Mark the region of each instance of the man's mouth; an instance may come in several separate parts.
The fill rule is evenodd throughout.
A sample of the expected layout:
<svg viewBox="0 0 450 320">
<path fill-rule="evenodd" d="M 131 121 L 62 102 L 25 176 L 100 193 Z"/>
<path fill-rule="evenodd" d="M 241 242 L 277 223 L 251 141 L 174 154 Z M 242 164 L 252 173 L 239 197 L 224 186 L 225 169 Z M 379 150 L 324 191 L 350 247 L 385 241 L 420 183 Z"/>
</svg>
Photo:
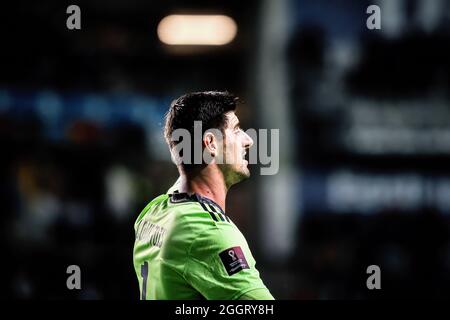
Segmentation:
<svg viewBox="0 0 450 320">
<path fill-rule="evenodd" d="M 245 157 L 246 157 L 247 152 L 245 152 L 242 154 L 242 158 L 245 164 L 248 165 L 248 162 Z"/>
</svg>

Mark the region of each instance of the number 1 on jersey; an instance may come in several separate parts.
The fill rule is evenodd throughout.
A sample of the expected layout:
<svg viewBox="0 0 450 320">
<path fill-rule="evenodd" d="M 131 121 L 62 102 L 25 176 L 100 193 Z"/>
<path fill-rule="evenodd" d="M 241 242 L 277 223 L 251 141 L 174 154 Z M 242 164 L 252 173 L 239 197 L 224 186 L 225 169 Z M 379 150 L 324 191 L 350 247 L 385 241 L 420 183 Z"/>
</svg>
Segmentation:
<svg viewBox="0 0 450 320">
<path fill-rule="evenodd" d="M 141 300 L 146 300 L 147 283 L 148 275 L 148 263 L 146 260 L 141 266 L 141 276 L 143 279 L 142 287 Z"/>
</svg>

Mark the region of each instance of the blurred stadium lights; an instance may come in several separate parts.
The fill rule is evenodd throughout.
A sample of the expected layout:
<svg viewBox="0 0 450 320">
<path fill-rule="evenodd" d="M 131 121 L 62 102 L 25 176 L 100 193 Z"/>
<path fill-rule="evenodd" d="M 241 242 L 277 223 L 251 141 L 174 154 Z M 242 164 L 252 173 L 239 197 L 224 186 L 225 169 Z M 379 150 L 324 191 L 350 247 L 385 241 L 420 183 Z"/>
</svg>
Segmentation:
<svg viewBox="0 0 450 320">
<path fill-rule="evenodd" d="M 407 26 L 407 18 L 405 14 L 406 6 L 406 2 L 403 0 L 379 0 L 374 3 L 380 6 L 383 13 L 383 34 L 390 38 L 395 38 L 402 34 Z"/>
<path fill-rule="evenodd" d="M 169 15 L 162 19 L 158 25 L 157 32 L 160 41 L 169 45 L 224 45 L 230 43 L 235 37 L 237 33 L 237 23 L 231 18 L 224 15 Z"/>
<path fill-rule="evenodd" d="M 408 5 L 412 5 L 413 1 L 399 0 L 377 0 L 373 2 L 380 6 L 383 13 L 383 34 L 389 37 L 396 37 L 400 35 L 413 25 L 420 26 L 421 29 L 427 32 L 431 32 L 434 31 L 445 17 L 445 0 L 433 0 L 435 1 L 419 0 L 415 1 L 417 9 L 413 16 L 408 16 Z"/>
</svg>

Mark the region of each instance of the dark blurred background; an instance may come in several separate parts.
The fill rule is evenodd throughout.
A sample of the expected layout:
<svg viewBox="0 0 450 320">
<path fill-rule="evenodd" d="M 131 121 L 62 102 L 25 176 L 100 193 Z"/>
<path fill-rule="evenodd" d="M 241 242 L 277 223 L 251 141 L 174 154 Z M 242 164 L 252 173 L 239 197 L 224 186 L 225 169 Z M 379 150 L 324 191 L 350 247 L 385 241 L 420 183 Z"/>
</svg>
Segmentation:
<svg viewBox="0 0 450 320">
<path fill-rule="evenodd" d="M 84 299 L 139 299 L 138 284 L 132 264 L 133 222 L 141 210 L 153 197 L 165 192 L 178 178 L 162 136 L 163 117 L 172 99 L 186 92 L 204 90 L 229 90 L 245 100 L 238 113 L 245 128 L 280 129 L 280 169 L 276 175 L 260 175 L 260 166 L 252 166 L 252 178 L 231 190 L 227 202 L 227 213 L 246 236 L 266 285 L 277 299 L 450 298 L 450 98 L 450 0 L 398 0 L 346 1 L 305 0 L 219 1 L 160 1 L 124 0 L 67 1 L 17 1 L 0 5 L 0 140 L 2 264 L 1 293 L 3 298 Z M 172 14 L 217 14 L 232 17 L 238 29 L 235 38 L 225 45 L 171 45 L 161 42 L 157 30 L 162 18 Z M 79 264 L 82 274 L 82 290 L 66 289 L 66 266 Z M 382 290 L 371 291 L 366 288 L 367 266 L 380 265 Z M 73 3 L 81 8 L 81 30 L 66 29 L 67 7 Z M 381 30 L 368 30 L 366 8 L 373 3 L 381 7 Z"/>
</svg>

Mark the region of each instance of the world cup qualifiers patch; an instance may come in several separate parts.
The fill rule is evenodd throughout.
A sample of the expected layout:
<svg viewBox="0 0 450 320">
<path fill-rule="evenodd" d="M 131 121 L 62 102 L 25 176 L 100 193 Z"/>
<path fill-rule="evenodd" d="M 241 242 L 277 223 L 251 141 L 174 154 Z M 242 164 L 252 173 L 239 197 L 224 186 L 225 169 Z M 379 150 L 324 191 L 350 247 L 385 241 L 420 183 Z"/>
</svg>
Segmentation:
<svg viewBox="0 0 450 320">
<path fill-rule="evenodd" d="M 240 246 L 235 246 L 237 247 L 232 247 L 222 251 L 219 255 L 224 266 L 226 270 L 230 276 L 244 269 L 249 269 L 249 267 L 245 257 Z"/>
</svg>

